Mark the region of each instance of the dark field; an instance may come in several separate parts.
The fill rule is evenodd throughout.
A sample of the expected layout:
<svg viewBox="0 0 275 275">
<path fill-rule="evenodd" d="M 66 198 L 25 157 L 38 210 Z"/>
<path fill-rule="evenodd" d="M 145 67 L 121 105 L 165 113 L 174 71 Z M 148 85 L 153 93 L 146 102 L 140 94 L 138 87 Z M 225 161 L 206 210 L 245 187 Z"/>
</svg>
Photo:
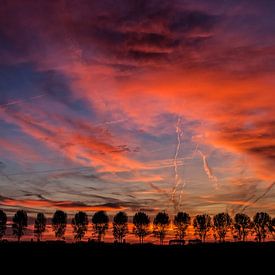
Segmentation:
<svg viewBox="0 0 275 275">
<path fill-rule="evenodd" d="M 50 267 L 55 268 L 55 270 L 76 269 L 84 269 L 89 267 L 90 270 L 97 268 L 101 268 L 106 271 L 108 270 L 117 271 L 121 269 L 125 271 L 130 267 L 134 271 L 150 268 L 153 268 L 155 271 L 164 269 L 175 270 L 180 267 L 185 269 L 206 270 L 216 273 L 221 267 L 227 271 L 231 270 L 240 271 L 242 270 L 247 272 L 258 269 L 264 270 L 268 270 L 269 274 L 274 274 L 275 248 L 275 242 L 257 243 L 247 242 L 247 243 L 199 244 L 180 246 L 163 246 L 148 244 L 141 245 L 125 244 L 121 245 L 115 244 L 80 243 L 36 242 L 11 242 L 7 243 L 0 243 L 0 248 L 1 262 L 6 263 L 10 262 L 17 263 L 21 266 L 26 265 L 37 265 L 46 269 Z"/>
</svg>

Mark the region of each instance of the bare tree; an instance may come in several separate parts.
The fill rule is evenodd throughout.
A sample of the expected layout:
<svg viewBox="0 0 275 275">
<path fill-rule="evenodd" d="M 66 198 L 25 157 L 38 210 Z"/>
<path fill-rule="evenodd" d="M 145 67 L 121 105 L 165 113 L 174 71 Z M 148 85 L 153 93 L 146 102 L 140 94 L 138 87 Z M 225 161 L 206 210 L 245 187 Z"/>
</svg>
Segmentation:
<svg viewBox="0 0 275 275">
<path fill-rule="evenodd" d="M 15 214 L 13 218 L 13 222 L 12 227 L 13 231 L 13 235 L 17 236 L 18 242 L 19 242 L 21 238 L 25 233 L 26 228 L 27 230 L 28 223 L 28 219 L 27 212 L 23 210 L 18 210 Z"/>
<path fill-rule="evenodd" d="M 133 232 L 134 234 L 139 237 L 140 244 L 143 244 L 144 240 L 144 236 L 145 237 L 150 234 L 149 225 L 150 227 L 150 219 L 148 215 L 143 212 L 138 212 L 134 215 L 133 220 L 133 225 L 134 223 Z"/>
<path fill-rule="evenodd" d="M 109 223 L 109 219 L 105 211 L 97 211 L 92 218 L 93 230 L 94 234 L 97 235 L 98 242 L 102 241 L 103 237 L 104 237 L 106 232 L 108 229 Z"/>
<path fill-rule="evenodd" d="M 264 241 L 266 237 L 269 230 L 271 219 L 270 215 L 264 212 L 257 212 L 253 219 L 253 228 L 256 236 L 256 240 L 259 242 L 260 242 Z"/>
<path fill-rule="evenodd" d="M 234 227 L 237 232 L 239 241 L 240 240 L 245 241 L 251 227 L 251 220 L 249 216 L 243 213 L 237 213 L 234 218 Z"/>
<path fill-rule="evenodd" d="M 177 238 L 180 240 L 183 240 L 186 235 L 186 231 L 191 222 L 191 220 L 189 214 L 184 212 L 179 212 L 174 218 L 173 225 L 174 223 L 174 229 L 176 237 Z"/>
<path fill-rule="evenodd" d="M 219 238 L 220 242 L 224 242 L 225 240 L 226 235 L 232 223 L 232 220 L 229 214 L 227 213 L 219 213 L 215 215 L 213 219 L 214 223 L 213 224 L 214 230 L 216 231 Z"/>
<path fill-rule="evenodd" d="M 211 217 L 207 214 L 201 214 L 203 215 L 198 215 L 194 218 L 193 223 L 194 228 L 195 230 L 195 234 L 200 236 L 199 237 L 204 243 L 208 232 L 210 231 L 211 227 Z"/>
<path fill-rule="evenodd" d="M 38 241 L 40 241 L 42 238 L 42 236 L 46 229 L 46 218 L 44 214 L 42 213 L 38 213 L 36 219 L 35 218 L 34 231 L 35 236 L 36 234 L 37 240 Z"/>
<path fill-rule="evenodd" d="M 125 237 L 128 232 L 128 217 L 126 213 L 124 212 L 119 212 L 114 216 L 113 223 L 113 233 L 114 239 L 120 243 L 122 243 L 125 238 Z"/>
<path fill-rule="evenodd" d="M 7 225 L 7 217 L 5 212 L 1 210 L 0 211 L 0 239 L 1 241 L 6 232 L 7 227 L 6 223 Z"/>
<path fill-rule="evenodd" d="M 55 233 L 55 237 L 59 239 L 64 239 L 65 231 L 66 233 L 67 219 L 67 214 L 64 212 L 60 210 L 57 210 L 54 214 L 52 220 L 52 228 Z"/>
<path fill-rule="evenodd" d="M 80 241 L 85 235 L 88 229 L 88 225 L 89 223 L 87 214 L 85 212 L 79 211 L 81 212 L 76 213 L 73 219 L 72 220 L 72 225 L 74 234 L 75 232 L 74 238 L 75 240 Z"/>
</svg>

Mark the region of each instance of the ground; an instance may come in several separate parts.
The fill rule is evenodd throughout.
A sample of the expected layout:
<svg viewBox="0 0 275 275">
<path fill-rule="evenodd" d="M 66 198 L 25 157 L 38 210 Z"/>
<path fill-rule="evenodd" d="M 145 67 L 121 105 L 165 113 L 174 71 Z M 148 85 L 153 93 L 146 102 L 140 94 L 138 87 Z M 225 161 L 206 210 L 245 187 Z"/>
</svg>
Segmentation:
<svg viewBox="0 0 275 275">
<path fill-rule="evenodd" d="M 275 258 L 275 242 L 258 243 L 246 242 L 248 243 L 199 244 L 180 246 L 163 246 L 148 244 L 140 245 L 101 243 L 102 244 L 92 243 L 33 242 L 24 242 L 18 243 L 16 242 L 0 243 L 0 248 L 1 262 L 7 263 L 10 261 L 20 264 L 16 267 L 32 265 L 36 264 L 44 269 L 51 268 L 57 268 L 64 270 L 67 268 L 81 270 L 86 267 L 92 271 L 97 269 L 117 271 L 128 271 L 132 273 L 139 270 L 144 271 L 152 268 L 154 271 L 167 269 L 171 271 L 180 269 L 185 270 L 189 269 L 210 271 L 215 273 L 222 268 L 223 272 L 233 270 L 238 273 L 242 270 L 246 273 L 260 267 L 261 271 L 268 270 L 271 275 L 272 263 Z"/>
</svg>

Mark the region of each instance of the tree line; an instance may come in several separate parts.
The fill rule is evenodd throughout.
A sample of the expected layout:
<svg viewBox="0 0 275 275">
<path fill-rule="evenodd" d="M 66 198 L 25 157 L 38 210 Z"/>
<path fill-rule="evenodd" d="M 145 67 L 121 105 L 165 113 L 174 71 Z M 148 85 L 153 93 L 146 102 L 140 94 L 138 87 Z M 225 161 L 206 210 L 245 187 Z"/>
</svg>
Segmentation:
<svg viewBox="0 0 275 275">
<path fill-rule="evenodd" d="M 248 235 L 254 236 L 256 241 L 260 242 L 264 241 L 269 233 L 275 240 L 275 218 L 271 218 L 270 214 L 263 212 L 257 212 L 252 219 L 247 215 L 243 213 L 237 213 L 233 218 L 227 213 L 218 213 L 211 218 L 209 214 L 196 215 L 191 222 L 190 214 L 183 212 L 178 212 L 171 221 L 169 215 L 165 212 L 159 212 L 154 218 L 152 224 L 149 216 L 143 212 L 137 212 L 133 217 L 133 232 L 142 245 L 145 237 L 151 234 L 159 238 L 160 244 L 163 244 L 164 240 L 171 225 L 176 239 L 183 241 L 186 236 L 188 227 L 193 224 L 194 234 L 204 243 L 211 232 L 215 240 L 224 242 L 227 235 L 230 232 L 235 240 L 246 241 Z M 128 222 L 128 215 L 124 212 L 120 211 L 113 217 L 112 226 L 112 231 L 115 242 L 121 243 L 125 242 L 127 234 L 129 233 Z M 98 211 L 92 217 L 92 232 L 93 236 L 98 242 L 102 241 L 109 227 L 109 217 L 105 211 Z M 81 241 L 88 231 L 89 219 L 87 213 L 80 211 L 74 215 L 71 221 L 75 241 Z M 56 238 L 60 240 L 65 239 L 65 234 L 68 222 L 67 214 L 63 211 L 57 209 L 50 221 L 51 226 Z M 26 211 L 22 210 L 18 210 L 14 215 L 12 219 L 12 232 L 19 242 L 21 238 L 25 233 L 28 225 L 28 216 Z M 38 213 L 34 222 L 34 234 L 38 241 L 42 240 L 43 235 L 46 230 L 47 220 L 44 213 Z M 7 227 L 7 216 L 5 212 L 0 209 L 0 241 L 5 236 Z"/>
</svg>

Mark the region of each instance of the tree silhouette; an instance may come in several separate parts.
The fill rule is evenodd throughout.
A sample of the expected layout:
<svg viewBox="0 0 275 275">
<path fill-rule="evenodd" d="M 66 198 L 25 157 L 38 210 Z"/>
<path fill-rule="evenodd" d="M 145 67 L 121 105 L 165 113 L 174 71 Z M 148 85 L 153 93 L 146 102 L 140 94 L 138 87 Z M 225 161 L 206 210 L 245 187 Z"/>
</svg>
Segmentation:
<svg viewBox="0 0 275 275">
<path fill-rule="evenodd" d="M 139 237 L 140 244 L 143 244 L 144 238 L 145 237 L 150 234 L 149 225 L 150 227 L 150 219 L 146 213 L 142 212 L 138 212 L 134 215 L 133 220 L 133 225 L 134 223 L 133 232 L 137 237 Z"/>
<path fill-rule="evenodd" d="M 54 214 L 52 220 L 52 228 L 55 233 L 55 237 L 58 239 L 64 239 L 64 237 L 66 229 L 67 223 L 67 214 L 64 212 L 60 210 L 57 210 Z"/>
<path fill-rule="evenodd" d="M 213 219 L 214 223 L 214 229 L 217 233 L 218 237 L 219 235 L 220 242 L 224 242 L 227 232 L 229 229 L 232 223 L 232 220 L 228 213 L 219 213 L 215 215 Z"/>
<path fill-rule="evenodd" d="M 153 224 L 154 227 L 153 232 L 155 236 L 159 238 L 161 246 L 162 244 L 163 246 L 163 242 L 167 232 L 168 227 L 170 223 L 170 220 L 168 214 L 164 212 L 159 212 L 154 219 Z"/>
<path fill-rule="evenodd" d="M 253 219 L 253 228 L 256 235 L 256 239 L 259 243 L 260 242 L 264 241 L 267 235 L 267 233 L 269 230 L 271 219 L 270 215 L 264 212 L 257 212 Z"/>
<path fill-rule="evenodd" d="M 79 211 L 81 212 L 76 213 L 73 219 L 72 220 L 72 225 L 74 234 L 75 232 L 74 238 L 75 240 L 80 241 L 85 235 L 88 229 L 88 223 L 89 223 L 87 214 L 85 212 Z"/>
<path fill-rule="evenodd" d="M 37 239 L 37 241 L 40 241 L 42 238 L 42 236 L 46 229 L 46 218 L 44 214 L 42 213 L 38 213 L 36 219 L 35 218 L 34 229 L 34 234 L 36 235 Z"/>
<path fill-rule="evenodd" d="M 270 223 L 269 230 L 271 233 L 273 237 L 274 240 L 275 238 L 275 218 L 273 218 Z"/>
<path fill-rule="evenodd" d="M 126 213 L 124 212 L 119 212 L 114 216 L 113 223 L 113 233 L 114 239 L 120 243 L 122 243 L 125 237 L 128 232 L 128 217 Z"/>
<path fill-rule="evenodd" d="M 7 217 L 4 211 L 0 210 L 0 240 L 2 240 L 2 239 L 5 234 L 7 226 L 6 227 L 7 221 Z"/>
<path fill-rule="evenodd" d="M 239 241 L 240 240 L 245 241 L 246 238 L 249 232 L 249 230 L 251 227 L 251 220 L 249 216 L 243 213 L 237 213 L 234 218 L 234 227 L 237 232 Z"/>
<path fill-rule="evenodd" d="M 195 230 L 195 234 L 200 236 L 199 237 L 204 243 L 208 232 L 210 231 L 211 227 L 211 217 L 207 214 L 201 214 L 203 215 L 198 215 L 194 218 L 193 223 L 194 228 Z"/>
<path fill-rule="evenodd" d="M 99 211 L 95 213 L 92 218 L 93 230 L 94 234 L 98 236 L 97 237 L 98 242 L 102 241 L 103 238 L 105 234 L 108 229 L 109 218 L 105 212 L 106 211 Z"/>
<path fill-rule="evenodd" d="M 177 239 L 182 240 L 183 240 L 186 235 L 186 231 L 191 222 L 191 220 L 189 214 L 184 212 L 178 212 L 176 216 L 174 218 L 174 222 L 173 220 L 175 234 Z"/>
<path fill-rule="evenodd" d="M 20 241 L 21 238 L 24 234 L 28 224 L 28 219 L 27 212 L 23 210 L 18 210 L 15 214 L 13 218 L 13 222 L 12 227 L 13 231 L 13 235 L 17 236 L 18 241 Z"/>
</svg>

